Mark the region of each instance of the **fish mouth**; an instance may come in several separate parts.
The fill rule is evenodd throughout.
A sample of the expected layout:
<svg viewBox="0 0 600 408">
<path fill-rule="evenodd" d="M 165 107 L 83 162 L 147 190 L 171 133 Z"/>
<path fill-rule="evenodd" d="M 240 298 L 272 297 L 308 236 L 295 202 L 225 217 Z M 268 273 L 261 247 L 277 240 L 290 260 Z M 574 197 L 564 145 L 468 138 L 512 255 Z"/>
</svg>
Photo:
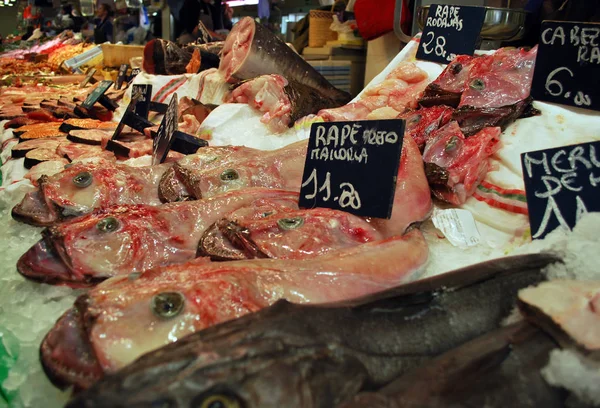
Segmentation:
<svg viewBox="0 0 600 408">
<path fill-rule="evenodd" d="M 158 190 L 159 198 L 163 203 L 176 202 L 191 200 L 197 200 L 202 198 L 202 192 L 197 188 L 193 188 L 194 183 L 187 182 L 185 181 L 193 179 L 193 174 L 176 163 L 176 164 L 170 167 L 162 176 L 159 182 Z"/>
<path fill-rule="evenodd" d="M 39 188 L 32 192 L 27 193 L 20 203 L 13 207 L 11 214 L 14 220 L 34 226 L 45 227 L 50 226 L 57 222 L 58 217 L 54 209 L 49 206 L 45 199 L 42 182 L 40 178 Z"/>
<path fill-rule="evenodd" d="M 88 333 L 93 321 L 87 312 L 89 301 L 89 295 L 83 295 L 78 297 L 73 307 L 63 314 L 44 338 L 40 346 L 40 360 L 45 373 L 51 382 L 62 391 L 72 385 L 76 390 L 86 389 L 102 378 L 104 374 L 89 338 Z"/>
<path fill-rule="evenodd" d="M 42 175 L 38 181 L 38 189 L 32 192 L 27 193 L 21 202 L 14 207 L 11 212 L 12 217 L 17 221 L 39 227 L 49 227 L 63 220 L 83 215 L 91 210 L 85 206 L 69 205 L 60 205 L 54 202 L 48 201 L 44 192 L 45 186 L 48 182 L 48 176 Z"/>
<path fill-rule="evenodd" d="M 90 287 L 101 280 L 83 276 L 79 276 L 74 273 L 71 262 L 64 246 L 64 240 L 60 238 L 60 234 L 55 231 L 53 226 L 42 231 L 42 239 L 21 256 L 17 264 L 17 270 L 25 278 L 43 283 L 57 285 L 64 285 L 76 288 Z"/>
<path fill-rule="evenodd" d="M 223 218 L 213 224 L 205 231 L 200 240 L 197 250 L 196 257 L 209 257 L 214 261 L 225 261 L 264 258 L 271 258 L 267 254 L 263 252 L 255 242 L 251 239 L 249 230 L 236 222 Z"/>
</svg>

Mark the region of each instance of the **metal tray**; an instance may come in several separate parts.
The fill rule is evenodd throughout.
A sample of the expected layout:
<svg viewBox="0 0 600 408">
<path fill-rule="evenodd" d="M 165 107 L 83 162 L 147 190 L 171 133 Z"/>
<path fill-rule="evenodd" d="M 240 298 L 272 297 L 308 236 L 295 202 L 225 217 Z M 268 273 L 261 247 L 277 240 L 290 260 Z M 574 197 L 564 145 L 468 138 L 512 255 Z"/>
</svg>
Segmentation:
<svg viewBox="0 0 600 408">
<path fill-rule="evenodd" d="M 525 35 L 526 29 L 525 22 L 529 12 L 521 9 L 498 8 L 490 7 L 486 7 L 486 12 L 481 34 L 481 38 L 485 40 L 500 41 L 513 41 L 521 39 Z M 419 7 L 417 14 L 417 23 L 422 31 L 429 11 L 430 5 Z"/>
</svg>

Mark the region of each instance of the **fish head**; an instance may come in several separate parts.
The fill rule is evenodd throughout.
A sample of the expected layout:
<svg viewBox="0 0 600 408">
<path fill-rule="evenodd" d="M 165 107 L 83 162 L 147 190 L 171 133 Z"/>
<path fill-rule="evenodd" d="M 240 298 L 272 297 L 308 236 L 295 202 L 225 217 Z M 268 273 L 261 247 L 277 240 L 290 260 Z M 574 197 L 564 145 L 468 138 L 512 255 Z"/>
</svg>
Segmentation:
<svg viewBox="0 0 600 408">
<path fill-rule="evenodd" d="M 118 196 L 118 192 L 127 182 L 127 176 L 108 160 L 94 160 L 69 165 L 61 172 L 49 177 L 44 175 L 38 181 L 36 190 L 27 194 L 20 203 L 13 208 L 12 215 L 16 220 L 37 226 L 47 226 L 52 225 L 60 221 L 88 213 L 95 208 L 113 204 Z"/>
<path fill-rule="evenodd" d="M 72 286 L 84 286 L 94 284 L 111 276 L 143 270 L 147 266 L 151 266 L 150 254 L 167 241 L 165 227 L 158 216 L 158 207 L 139 205 L 117 206 L 98 210 L 78 218 L 46 228 L 42 234 L 43 238 L 22 256 L 18 262 L 17 268 L 21 274 L 28 278 L 49 283 L 60 283 Z"/>
<path fill-rule="evenodd" d="M 325 254 L 328 252 L 382 239 L 382 235 L 366 220 L 345 212 L 323 208 L 303 210 L 260 207 L 248 215 L 248 208 L 237 211 L 218 221 L 205 231 L 199 243 L 197 255 L 208 256 L 215 260 L 227 260 L 261 258 L 292 259 L 313 257 Z"/>
<path fill-rule="evenodd" d="M 90 385 L 85 379 L 94 374 L 96 380 L 104 374 L 117 371 L 143 354 L 178 340 L 187 335 L 232 318 L 258 310 L 259 306 L 252 303 L 243 289 L 217 276 L 227 268 L 226 264 L 216 264 L 216 270 L 202 279 L 191 279 L 188 270 L 209 263 L 208 258 L 199 258 L 185 265 L 170 268 L 168 274 L 160 269 L 114 277 L 103 282 L 78 299 L 73 307 L 54 326 L 43 341 L 40 349 L 42 362 L 50 378 L 56 385 L 67 384 L 86 389 Z M 80 353 L 83 349 L 87 350 L 85 357 Z"/>
<path fill-rule="evenodd" d="M 359 360 L 341 346 L 330 345 L 326 346 L 315 341 L 314 336 L 306 336 L 293 319 L 284 319 L 290 303 L 280 301 L 272 307 L 185 337 L 177 342 L 140 357 L 132 364 L 105 378 L 74 398 L 66 407 L 140 407 L 144 406 L 253 408 L 274 406 L 299 407 L 338 406 L 340 395 L 355 395 L 366 379 L 366 370 Z M 274 310 L 282 313 L 276 323 L 265 316 L 272 314 Z"/>
</svg>

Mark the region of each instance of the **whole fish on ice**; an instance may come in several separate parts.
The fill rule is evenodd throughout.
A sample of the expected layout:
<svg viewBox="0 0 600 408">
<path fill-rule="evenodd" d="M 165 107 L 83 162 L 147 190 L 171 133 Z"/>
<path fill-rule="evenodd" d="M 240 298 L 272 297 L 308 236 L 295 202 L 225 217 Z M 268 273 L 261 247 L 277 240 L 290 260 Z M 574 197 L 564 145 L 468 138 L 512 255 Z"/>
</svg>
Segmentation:
<svg viewBox="0 0 600 408">
<path fill-rule="evenodd" d="M 62 220 L 85 214 L 96 208 L 122 204 L 145 203 L 149 205 L 156 205 L 160 204 L 157 186 L 164 173 L 170 165 L 166 164 L 150 167 L 134 167 L 123 165 L 107 160 L 95 160 L 91 162 L 84 162 L 70 165 L 63 171 L 52 176 L 43 176 L 38 179 L 36 190 L 26 194 L 22 201 L 12 209 L 12 216 L 16 220 L 37 226 L 45 226 L 52 225 Z"/>
<path fill-rule="evenodd" d="M 428 248 L 423 236 L 417 229 L 405 235 L 330 252 L 322 256 L 306 260 L 286 260 L 262 259 L 217 263 L 201 259 L 188 263 L 145 272 L 140 275 L 116 277 L 103 283 L 78 299 L 73 308 L 66 312 L 42 343 L 41 358 L 46 371 L 57 385 L 74 384 L 79 387 L 88 387 L 105 372 L 114 372 L 144 353 L 174 341 L 186 335 L 205 328 L 264 308 L 283 298 L 298 303 L 321 303 L 345 299 L 375 292 L 413 278 L 427 260 Z"/>
<path fill-rule="evenodd" d="M 162 403 L 172 407 L 202 406 L 214 402 L 233 407 L 332 407 L 361 391 L 381 387 L 434 357 L 496 328 L 514 306 L 518 290 L 544 280 L 543 268 L 557 259 L 548 255 L 536 254 L 498 259 L 427 279 L 407 284 L 359 299 L 321 306 L 296 304 L 280 301 L 265 309 L 193 334 L 141 357 L 132 364 L 109 376 L 75 397 L 68 407 L 104 407 L 149 406 Z M 57 357 L 53 367 L 60 369 L 66 362 L 81 361 L 73 356 L 74 351 L 82 354 L 85 368 L 99 357 L 90 352 L 91 346 L 81 341 L 80 336 L 90 332 L 84 325 L 94 323 L 94 319 L 84 319 L 86 302 L 80 302 L 80 311 L 63 317 L 69 321 L 58 322 L 63 334 L 50 333 L 54 340 L 42 354 Z M 380 256 L 383 266 L 373 266 L 375 271 L 403 257 L 397 254 L 390 259 Z M 148 301 L 135 309 L 149 316 Z M 68 345 L 58 339 L 71 339 Z M 168 288 L 174 291 L 179 283 Z M 76 371 L 71 363 L 69 372 Z"/>
<path fill-rule="evenodd" d="M 227 191 L 248 187 L 268 187 L 298 190 L 301 182 L 306 145 L 296 144 L 272 152 L 237 146 L 203 147 L 196 154 L 185 157 L 175 164 L 167 163 L 155 166 L 133 167 L 105 160 L 88 161 L 71 165 L 61 172 L 49 177 L 40 178 L 36 190 L 25 195 L 22 201 L 13 208 L 12 215 L 16 220 L 37 226 L 48 226 L 67 219 L 89 213 L 94 209 L 118 205 L 142 204 L 157 205 L 166 202 L 205 198 Z"/>
<path fill-rule="evenodd" d="M 242 219 L 259 217 L 266 213 L 276 214 L 286 208 L 297 209 L 298 193 L 286 191 L 258 188 L 229 192 L 209 199 L 156 206 L 138 205 L 108 207 L 79 218 L 47 228 L 42 233 L 43 238 L 20 258 L 17 264 L 18 271 L 26 277 L 48 283 L 68 284 L 74 286 L 89 285 L 112 276 L 144 271 L 159 266 L 188 261 L 196 257 L 197 248 L 203 234 L 213 224 L 232 212 L 239 210 L 235 217 Z"/>
</svg>

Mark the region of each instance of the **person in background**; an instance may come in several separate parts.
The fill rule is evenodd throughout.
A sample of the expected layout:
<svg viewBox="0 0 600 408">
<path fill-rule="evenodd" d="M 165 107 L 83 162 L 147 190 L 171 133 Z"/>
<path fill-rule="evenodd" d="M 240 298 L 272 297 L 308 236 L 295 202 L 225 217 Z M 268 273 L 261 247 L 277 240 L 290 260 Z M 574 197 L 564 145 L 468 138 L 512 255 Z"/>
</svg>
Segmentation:
<svg viewBox="0 0 600 408">
<path fill-rule="evenodd" d="M 221 0 L 200 0 L 200 14 L 199 19 L 209 30 L 217 32 L 221 30 L 231 30 L 232 26 L 232 22 L 231 19 L 233 15 L 233 9 L 227 4 L 223 5 Z"/>
<path fill-rule="evenodd" d="M 113 25 L 111 19 L 110 20 L 112 10 L 110 8 L 106 3 L 101 3 L 99 6 L 96 14 L 98 18 L 96 22 L 96 26 L 94 30 L 94 42 L 97 44 L 101 44 L 108 41 L 112 43 L 113 37 Z"/>
</svg>

